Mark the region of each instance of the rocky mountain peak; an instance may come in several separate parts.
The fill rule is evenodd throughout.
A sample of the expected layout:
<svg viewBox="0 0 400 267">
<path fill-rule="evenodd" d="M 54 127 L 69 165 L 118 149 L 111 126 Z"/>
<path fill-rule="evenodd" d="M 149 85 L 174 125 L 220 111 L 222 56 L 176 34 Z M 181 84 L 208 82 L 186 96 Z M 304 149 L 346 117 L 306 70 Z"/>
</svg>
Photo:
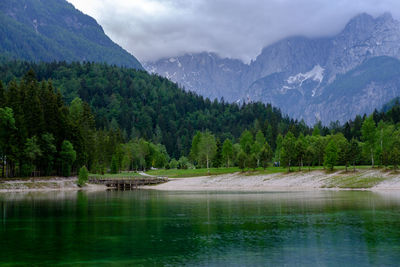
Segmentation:
<svg viewBox="0 0 400 267">
<path fill-rule="evenodd" d="M 342 31 L 335 36 L 320 38 L 309 38 L 298 36 L 286 38 L 264 48 L 258 57 L 248 65 L 231 59 L 223 59 L 212 53 L 191 54 L 188 61 L 187 56 L 177 57 L 175 62 L 162 60 L 145 65 L 160 74 L 169 78 L 174 73 L 172 80 L 191 90 L 208 97 L 222 97 L 226 100 L 260 101 L 273 104 L 289 115 L 313 124 L 317 118 L 326 123 L 338 119 L 342 122 L 361 113 L 369 113 L 400 94 L 400 79 L 395 75 L 400 57 L 400 24 L 389 12 L 377 17 L 362 13 L 350 20 Z M 176 71 L 178 61 L 182 66 Z M 396 60 L 396 64 L 389 60 Z"/>
</svg>

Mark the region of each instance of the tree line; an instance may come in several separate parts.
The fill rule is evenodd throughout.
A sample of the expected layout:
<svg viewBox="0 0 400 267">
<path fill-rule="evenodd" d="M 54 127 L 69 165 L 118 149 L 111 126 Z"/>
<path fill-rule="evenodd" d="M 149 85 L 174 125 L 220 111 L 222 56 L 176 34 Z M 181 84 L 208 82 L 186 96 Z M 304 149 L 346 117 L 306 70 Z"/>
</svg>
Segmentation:
<svg viewBox="0 0 400 267">
<path fill-rule="evenodd" d="M 51 80 L 53 86 L 59 90 L 66 104 L 70 105 L 74 99 L 79 98 L 88 104 L 94 114 L 94 124 L 97 129 L 111 130 L 116 131 L 120 129 L 124 142 L 134 139 L 142 138 L 153 143 L 162 143 L 171 157 L 178 159 L 182 156 L 188 156 L 191 148 L 192 137 L 199 131 L 209 130 L 221 140 L 230 139 L 237 139 L 245 129 L 263 129 L 271 147 L 275 149 L 275 140 L 278 134 L 285 134 L 289 129 L 296 134 L 309 132 L 310 128 L 304 122 L 291 119 L 287 116 L 283 116 L 280 110 L 269 104 L 255 103 L 250 103 L 242 105 L 227 103 L 222 99 L 211 100 L 187 91 L 165 78 L 142 71 L 95 63 L 68 63 L 64 62 L 42 63 L 32 63 L 21 61 L 0 61 L 0 79 L 6 84 L 14 80 L 19 81 L 30 68 L 34 71 L 39 81 Z"/>
<path fill-rule="evenodd" d="M 154 144 L 138 138 L 131 140 L 125 144 L 122 132 L 119 128 L 115 129 L 96 129 L 94 115 L 88 103 L 76 98 L 67 106 L 64 102 L 60 91 L 56 90 L 51 81 L 38 81 L 33 71 L 28 71 L 19 82 L 13 80 L 5 87 L 0 80 L 0 168 L 2 177 L 63 175 L 68 176 L 75 173 L 83 165 L 93 172 L 103 173 L 110 170 L 118 171 L 123 167 L 134 170 L 148 168 L 152 166 L 163 167 L 169 159 L 165 147 L 160 144 Z"/>
<path fill-rule="evenodd" d="M 373 114 L 362 121 L 360 132 L 360 138 L 352 137 L 349 141 L 342 132 L 332 133 L 322 136 L 317 124 L 311 134 L 305 136 L 301 132 L 297 137 L 290 131 L 284 136 L 279 134 L 276 140 L 276 150 L 272 149 L 261 130 L 254 135 L 248 130 L 244 131 L 235 144 L 232 140 L 227 139 L 221 144 L 217 138 L 209 132 L 198 132 L 193 138 L 189 157 L 193 167 L 203 167 L 238 166 L 241 170 L 261 167 L 265 168 L 270 164 L 287 167 L 289 171 L 295 167 L 309 169 L 313 166 L 323 166 L 331 171 L 336 166 L 355 167 L 356 165 L 387 166 L 392 165 L 396 170 L 400 162 L 400 129 L 399 125 L 381 120 L 376 124 Z"/>
<path fill-rule="evenodd" d="M 400 105 L 398 101 L 384 111 L 376 111 L 370 116 L 359 116 L 343 124 L 335 122 L 326 127 L 319 122 L 312 127 L 282 115 L 280 111 L 268 104 L 254 103 L 243 105 L 231 104 L 216 100 L 211 101 L 181 89 L 166 79 L 140 71 L 93 63 L 44 63 L 36 64 L 17 61 L 0 63 L 0 79 L 9 82 L 0 84 L 0 156 L 3 176 L 64 174 L 75 173 L 80 166 L 85 166 L 92 172 L 100 173 L 155 168 L 180 168 L 238 166 L 243 169 L 266 166 L 270 163 L 292 167 L 370 164 L 375 165 L 395 165 L 398 130 L 400 119 Z M 22 71 L 30 67 L 34 67 L 23 75 Z"/>
</svg>

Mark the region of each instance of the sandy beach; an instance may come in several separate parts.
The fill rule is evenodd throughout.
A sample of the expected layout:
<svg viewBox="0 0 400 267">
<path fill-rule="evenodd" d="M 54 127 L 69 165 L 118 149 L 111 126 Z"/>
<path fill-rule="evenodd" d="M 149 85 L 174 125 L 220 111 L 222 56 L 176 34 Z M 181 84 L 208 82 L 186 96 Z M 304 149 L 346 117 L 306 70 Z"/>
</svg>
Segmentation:
<svg viewBox="0 0 400 267">
<path fill-rule="evenodd" d="M 313 171 L 307 171 L 258 175 L 254 175 L 246 173 L 238 173 L 210 176 L 183 178 L 170 178 L 170 182 L 152 186 L 144 186 L 140 189 L 147 189 L 171 191 L 296 191 L 319 190 L 362 190 L 381 191 L 385 190 L 400 191 L 400 172 L 396 173 L 379 169 L 359 169 L 355 172 L 351 171 L 338 171 L 330 173 L 321 170 Z M 88 184 L 83 187 L 78 187 L 76 183 L 77 177 L 71 177 L 67 178 L 61 177 L 54 177 L 52 178 L 43 178 L 8 180 L 0 183 L 0 192 L 20 192 L 43 191 L 68 191 L 83 190 L 92 191 L 105 190 L 108 188 L 103 185 Z"/>
<path fill-rule="evenodd" d="M 160 185 L 143 187 L 148 189 L 186 191 L 279 191 L 283 190 L 288 191 L 321 190 L 348 190 L 352 189 L 363 190 L 400 190 L 400 173 L 395 174 L 377 169 L 378 170 L 357 170 L 356 172 L 348 171 L 350 172 L 339 171 L 332 173 L 327 173 L 323 171 L 308 171 L 288 173 L 282 173 L 263 175 L 245 175 L 241 173 L 228 174 L 224 175 L 189 178 L 180 178 L 172 179 L 168 182 Z"/>
</svg>

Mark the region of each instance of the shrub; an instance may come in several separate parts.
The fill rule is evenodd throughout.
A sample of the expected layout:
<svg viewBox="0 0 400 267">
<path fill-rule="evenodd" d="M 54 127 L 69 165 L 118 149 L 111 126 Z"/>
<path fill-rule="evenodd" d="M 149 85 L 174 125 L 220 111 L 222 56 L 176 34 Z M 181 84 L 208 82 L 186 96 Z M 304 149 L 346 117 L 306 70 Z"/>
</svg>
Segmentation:
<svg viewBox="0 0 400 267">
<path fill-rule="evenodd" d="M 86 166 L 84 166 L 80 169 L 78 177 L 78 183 L 77 181 L 78 186 L 82 186 L 85 185 L 85 184 L 88 180 L 88 174 L 89 174 L 87 169 Z"/>
</svg>

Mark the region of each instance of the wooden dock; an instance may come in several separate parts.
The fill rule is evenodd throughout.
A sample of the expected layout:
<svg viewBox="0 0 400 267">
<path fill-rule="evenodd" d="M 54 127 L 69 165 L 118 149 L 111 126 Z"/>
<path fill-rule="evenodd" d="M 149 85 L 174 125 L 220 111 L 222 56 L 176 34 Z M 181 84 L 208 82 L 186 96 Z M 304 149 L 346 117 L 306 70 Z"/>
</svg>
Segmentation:
<svg viewBox="0 0 400 267">
<path fill-rule="evenodd" d="M 108 178 L 104 179 L 100 178 L 91 178 L 89 179 L 89 183 L 96 184 L 102 184 L 110 188 L 113 188 L 119 190 L 132 190 L 137 189 L 142 186 L 151 185 L 155 185 L 167 182 L 169 178 L 159 177 L 155 177 L 153 178 L 149 178 L 121 179 L 115 178 L 117 179 L 112 179 Z"/>
</svg>

